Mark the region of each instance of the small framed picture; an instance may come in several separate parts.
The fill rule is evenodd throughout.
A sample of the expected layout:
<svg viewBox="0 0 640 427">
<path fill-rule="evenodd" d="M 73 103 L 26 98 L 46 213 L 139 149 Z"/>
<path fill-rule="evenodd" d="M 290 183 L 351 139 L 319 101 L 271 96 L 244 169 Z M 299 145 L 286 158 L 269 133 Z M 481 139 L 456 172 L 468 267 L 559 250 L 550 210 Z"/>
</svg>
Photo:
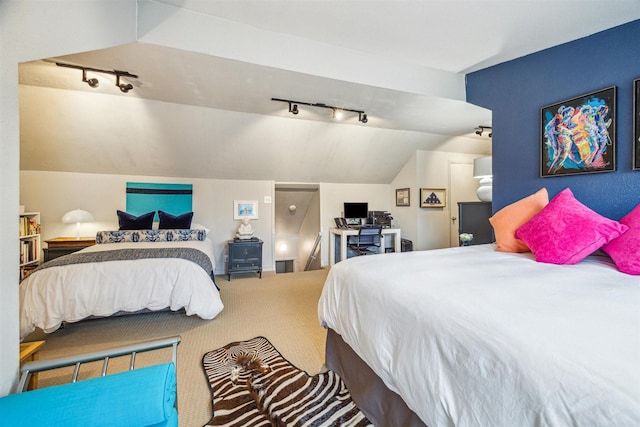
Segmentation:
<svg viewBox="0 0 640 427">
<path fill-rule="evenodd" d="M 441 208 L 446 207 L 446 189 L 442 188 L 420 188 L 420 208 Z"/>
<path fill-rule="evenodd" d="M 405 188 L 401 189 L 396 189 L 396 206 L 410 206 L 410 189 L 408 188 Z"/>
<path fill-rule="evenodd" d="M 258 219 L 258 200 L 234 200 L 234 219 L 239 220 L 247 218 L 248 219 Z"/>
</svg>

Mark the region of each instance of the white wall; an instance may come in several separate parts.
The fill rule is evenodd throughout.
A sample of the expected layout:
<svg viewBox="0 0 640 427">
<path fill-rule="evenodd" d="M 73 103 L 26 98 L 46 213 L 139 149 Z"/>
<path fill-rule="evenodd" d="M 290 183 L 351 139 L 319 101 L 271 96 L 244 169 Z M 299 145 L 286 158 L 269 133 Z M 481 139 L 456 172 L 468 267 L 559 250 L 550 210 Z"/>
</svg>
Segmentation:
<svg viewBox="0 0 640 427">
<path fill-rule="evenodd" d="M 97 0 L 89 2 L 68 1 L 44 2 L 3 0 L 0 4 L 0 95 L 1 99 L 0 118 L 0 199 L 2 203 L 0 211 L 0 322 L 3 326 L 0 338 L 0 396 L 8 394 L 17 382 L 19 346 L 18 295 L 18 246 L 15 242 L 17 235 L 19 168 L 18 63 L 31 60 L 114 46 L 134 41 L 136 34 L 136 2 L 132 0 Z"/>
<path fill-rule="evenodd" d="M 457 211 L 457 206 L 451 206 L 447 190 L 447 202 L 445 208 L 419 208 L 419 191 L 416 195 L 417 221 L 418 238 L 414 242 L 414 250 L 419 250 L 441 248 L 446 248 L 450 246 L 450 231 L 451 223 L 450 216 L 451 210 Z M 474 154 L 449 153 L 428 151 L 417 151 L 416 156 L 416 177 L 418 187 L 450 189 L 448 166 L 450 162 L 457 162 L 470 161 L 479 156 Z"/>
<path fill-rule="evenodd" d="M 241 181 L 119 175 L 37 171 L 21 171 L 20 176 L 20 204 L 30 211 L 37 211 L 41 213 L 41 225 L 43 241 L 50 238 L 75 235 L 75 225 L 62 224 L 60 220 L 67 211 L 78 208 L 85 209 L 92 213 L 96 222 L 91 224 L 82 224 L 81 235 L 95 235 L 96 231 L 117 229 L 116 209 L 126 210 L 126 182 L 183 183 L 193 184 L 193 200 L 194 222 L 204 225 L 211 230 L 210 235 L 214 241 L 217 258 L 216 273 L 221 274 L 226 271 L 225 260 L 226 242 L 234 236 L 240 222 L 233 219 L 233 200 L 258 200 L 259 219 L 252 221 L 256 236 L 264 241 L 263 250 L 263 263 L 265 271 L 273 270 L 274 263 L 271 227 L 273 222 L 271 205 L 263 204 L 264 196 L 272 196 L 272 181 Z"/>
</svg>

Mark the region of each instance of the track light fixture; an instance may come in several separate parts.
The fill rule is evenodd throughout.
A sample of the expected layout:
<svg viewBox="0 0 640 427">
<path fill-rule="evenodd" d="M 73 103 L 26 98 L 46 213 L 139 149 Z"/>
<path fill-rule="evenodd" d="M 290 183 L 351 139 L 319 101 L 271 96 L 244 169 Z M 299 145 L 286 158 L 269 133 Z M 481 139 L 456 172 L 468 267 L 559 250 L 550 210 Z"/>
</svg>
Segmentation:
<svg viewBox="0 0 640 427">
<path fill-rule="evenodd" d="M 343 120 L 345 112 L 349 112 L 358 113 L 358 121 L 364 124 L 368 123 L 368 118 L 366 113 L 362 110 L 358 110 L 333 106 L 322 103 L 312 103 L 300 101 L 291 100 L 276 98 L 271 98 L 272 101 L 281 102 L 287 103 L 289 107 L 289 112 L 295 115 L 299 113 L 298 105 L 305 105 L 313 107 L 324 108 L 332 110 L 332 117 L 337 120 Z"/>
<path fill-rule="evenodd" d="M 87 70 L 83 69 L 83 74 L 82 81 L 88 84 L 90 87 L 95 88 L 99 86 L 99 81 L 96 79 L 98 78 L 91 78 L 87 79 L 87 74 L 86 76 Z"/>
<path fill-rule="evenodd" d="M 123 93 L 127 93 L 135 87 L 130 83 L 121 83 L 120 79 L 123 77 L 138 79 L 137 75 L 132 74 L 127 71 L 115 70 L 106 70 L 94 68 L 56 62 L 57 66 L 81 70 L 82 72 L 82 82 L 87 83 L 90 87 L 95 88 L 99 86 L 99 82 L 97 78 L 87 78 L 87 72 L 115 75 L 117 80 L 115 84 Z"/>
<path fill-rule="evenodd" d="M 475 131 L 475 134 L 482 136 L 485 131 L 489 132 L 487 136 L 490 138 L 492 137 L 492 127 L 490 126 L 478 126 Z"/>
<path fill-rule="evenodd" d="M 298 106 L 297 104 L 293 104 L 292 102 L 289 102 L 289 112 L 295 115 L 296 115 L 299 113 Z"/>
</svg>

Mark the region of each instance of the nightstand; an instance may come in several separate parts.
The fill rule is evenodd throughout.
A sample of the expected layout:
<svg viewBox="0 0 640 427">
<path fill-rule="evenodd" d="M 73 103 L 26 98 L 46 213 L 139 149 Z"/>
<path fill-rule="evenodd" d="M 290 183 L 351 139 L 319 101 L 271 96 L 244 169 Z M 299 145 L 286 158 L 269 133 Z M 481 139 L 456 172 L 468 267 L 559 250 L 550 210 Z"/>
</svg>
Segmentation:
<svg viewBox="0 0 640 427">
<path fill-rule="evenodd" d="M 231 280 L 231 274 L 254 272 L 258 273 L 260 278 L 262 277 L 262 249 L 263 241 L 256 238 L 243 240 L 237 239 L 228 241 L 228 279 Z"/>
<path fill-rule="evenodd" d="M 53 239 L 45 240 L 48 246 L 48 248 L 43 249 L 44 253 L 44 260 L 45 262 L 80 250 L 89 246 L 92 246 L 96 244 L 95 238 L 87 237 L 80 237 L 80 239 L 73 237 L 57 237 Z"/>
<path fill-rule="evenodd" d="M 20 366 L 27 362 L 39 360 L 39 353 L 40 349 L 45 345 L 45 341 L 36 341 L 30 342 L 20 343 Z M 32 390 L 37 389 L 38 375 L 37 373 L 33 373 L 29 381 L 28 390 Z"/>
</svg>

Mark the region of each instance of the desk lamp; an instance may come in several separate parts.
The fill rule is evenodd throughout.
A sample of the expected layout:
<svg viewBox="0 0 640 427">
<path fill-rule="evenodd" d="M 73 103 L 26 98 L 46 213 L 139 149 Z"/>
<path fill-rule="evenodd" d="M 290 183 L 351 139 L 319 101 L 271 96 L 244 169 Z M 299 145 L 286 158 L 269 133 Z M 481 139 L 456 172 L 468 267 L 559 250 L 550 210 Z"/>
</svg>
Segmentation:
<svg viewBox="0 0 640 427">
<path fill-rule="evenodd" d="M 78 209 L 67 212 L 62 218 L 62 223 L 69 224 L 76 223 L 76 229 L 77 233 L 76 240 L 80 240 L 80 223 L 85 223 L 94 221 L 92 214 L 87 211 Z"/>
<path fill-rule="evenodd" d="M 480 178 L 479 187 L 477 191 L 477 196 L 479 200 L 487 202 L 492 202 L 492 157 L 488 156 L 474 159 L 473 174 L 473 178 Z"/>
</svg>

